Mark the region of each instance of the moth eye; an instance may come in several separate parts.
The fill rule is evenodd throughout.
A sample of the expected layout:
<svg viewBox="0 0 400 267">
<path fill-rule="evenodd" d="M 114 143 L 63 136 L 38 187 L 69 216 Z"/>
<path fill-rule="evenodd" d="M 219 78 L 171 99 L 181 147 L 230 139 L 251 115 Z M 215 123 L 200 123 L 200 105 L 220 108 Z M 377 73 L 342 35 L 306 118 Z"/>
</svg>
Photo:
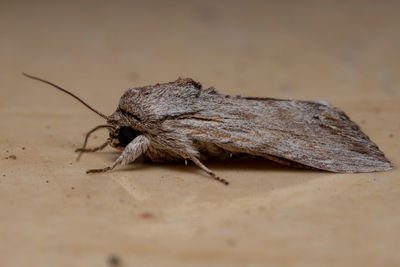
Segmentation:
<svg viewBox="0 0 400 267">
<path fill-rule="evenodd" d="M 118 138 L 119 141 L 122 146 L 125 146 L 129 144 L 139 133 L 137 132 L 133 129 L 129 127 L 121 127 L 119 131 Z"/>
</svg>

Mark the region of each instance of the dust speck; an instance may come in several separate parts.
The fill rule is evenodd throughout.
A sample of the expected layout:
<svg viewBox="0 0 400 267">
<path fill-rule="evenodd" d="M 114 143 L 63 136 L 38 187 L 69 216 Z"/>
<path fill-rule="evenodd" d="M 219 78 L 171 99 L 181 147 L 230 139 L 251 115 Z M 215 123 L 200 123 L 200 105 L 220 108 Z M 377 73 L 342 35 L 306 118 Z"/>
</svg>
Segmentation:
<svg viewBox="0 0 400 267">
<path fill-rule="evenodd" d="M 144 219 L 149 219 L 154 218 L 154 214 L 150 212 L 144 212 L 140 214 L 140 217 Z"/>
<path fill-rule="evenodd" d="M 11 155 L 7 158 L 14 160 L 18 159 L 17 158 L 16 155 Z"/>
<path fill-rule="evenodd" d="M 120 260 L 119 256 L 112 254 L 108 257 L 107 263 L 108 261 L 109 266 L 121 266 L 121 258 Z"/>
</svg>

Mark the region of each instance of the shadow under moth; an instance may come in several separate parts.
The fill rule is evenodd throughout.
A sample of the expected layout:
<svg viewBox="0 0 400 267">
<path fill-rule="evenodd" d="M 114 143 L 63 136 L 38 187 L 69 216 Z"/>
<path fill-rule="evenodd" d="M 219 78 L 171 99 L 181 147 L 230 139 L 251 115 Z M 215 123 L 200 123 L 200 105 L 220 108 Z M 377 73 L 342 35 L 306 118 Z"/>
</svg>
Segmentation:
<svg viewBox="0 0 400 267">
<path fill-rule="evenodd" d="M 107 172 L 118 165 L 124 165 L 133 161 L 141 155 L 153 162 L 178 161 L 191 161 L 215 179 L 227 185 L 227 181 L 221 178 L 201 162 L 211 157 L 228 157 L 234 154 L 245 154 L 262 157 L 284 165 L 338 172 L 368 172 L 389 170 L 393 166 L 379 149 L 342 110 L 331 105 L 326 101 L 308 101 L 224 95 L 217 92 L 214 88 L 202 89 L 201 84 L 189 78 L 148 86 L 127 89 L 120 99 L 119 104 L 115 112 L 107 116 L 96 110 L 72 93 L 48 81 L 24 73 L 25 76 L 51 85 L 75 98 L 106 120 L 106 124 L 97 126 L 87 133 L 83 146 L 75 151 L 82 153 L 99 151 L 109 145 L 122 151 L 119 157 L 107 168 L 87 170 L 87 173 Z M 90 134 L 101 128 L 107 128 L 110 136 L 103 144 L 87 150 L 86 145 Z"/>
</svg>

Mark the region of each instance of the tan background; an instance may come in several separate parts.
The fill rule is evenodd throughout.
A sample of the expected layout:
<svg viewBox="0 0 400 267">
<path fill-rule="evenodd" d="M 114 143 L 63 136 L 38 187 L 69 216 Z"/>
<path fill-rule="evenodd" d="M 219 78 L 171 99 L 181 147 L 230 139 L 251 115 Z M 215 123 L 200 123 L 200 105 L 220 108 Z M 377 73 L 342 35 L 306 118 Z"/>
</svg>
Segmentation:
<svg viewBox="0 0 400 267">
<path fill-rule="evenodd" d="M 107 115 L 113 112 L 125 88 L 173 80 L 180 76 L 193 78 L 224 93 L 302 99 L 326 99 L 345 110 L 380 147 L 394 164 L 399 166 L 400 94 L 400 6 L 397 1 L 278 1 L 243 1 L 239 2 L 219 1 L 160 1 L 151 3 L 127 1 L 3 1 L 0 8 L 0 266 L 106 266 L 111 264 L 126 266 L 395 266 L 400 264 L 400 189 L 399 170 L 366 174 L 336 174 L 283 168 L 261 160 L 209 162 L 208 166 L 232 183 L 228 188 L 213 181 L 193 166 L 138 163 L 105 174 L 85 175 L 85 169 L 109 165 L 118 155 L 110 149 L 96 154 L 85 155 L 76 163 L 74 149 L 81 145 L 86 131 L 104 121 L 71 98 L 37 82 L 22 77 L 19 72 L 24 71 L 53 81 L 73 91 Z M 100 144 L 107 134 L 99 131 L 89 145 Z"/>
</svg>

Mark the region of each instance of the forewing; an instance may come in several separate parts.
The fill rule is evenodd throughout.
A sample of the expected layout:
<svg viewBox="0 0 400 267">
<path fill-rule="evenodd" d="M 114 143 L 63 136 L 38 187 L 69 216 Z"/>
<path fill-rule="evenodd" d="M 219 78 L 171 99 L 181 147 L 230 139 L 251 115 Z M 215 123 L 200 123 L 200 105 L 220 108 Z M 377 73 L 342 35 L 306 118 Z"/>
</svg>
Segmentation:
<svg viewBox="0 0 400 267">
<path fill-rule="evenodd" d="M 336 172 L 365 172 L 386 170 L 391 168 L 391 164 L 379 149 L 343 111 L 323 102 L 284 100 L 267 98 L 263 99 L 252 98 L 223 96 L 216 93 L 204 91 L 192 105 L 193 112 L 164 122 L 164 128 L 175 131 L 183 131 L 194 141 L 212 144 L 232 152 L 241 152 L 264 157 L 273 156 L 316 168 Z"/>
</svg>

